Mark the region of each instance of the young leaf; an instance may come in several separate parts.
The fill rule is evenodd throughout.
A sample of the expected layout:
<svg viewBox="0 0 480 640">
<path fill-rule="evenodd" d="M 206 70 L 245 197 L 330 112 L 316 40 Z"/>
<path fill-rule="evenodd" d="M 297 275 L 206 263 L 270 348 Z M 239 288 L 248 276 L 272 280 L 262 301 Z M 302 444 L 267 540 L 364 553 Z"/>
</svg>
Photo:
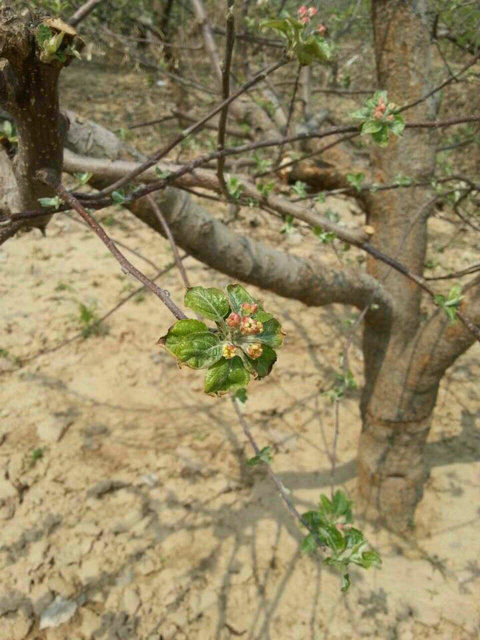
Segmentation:
<svg viewBox="0 0 480 640">
<path fill-rule="evenodd" d="M 240 314 L 242 313 L 242 304 L 246 302 L 251 304 L 255 304 L 256 300 L 250 295 L 242 285 L 238 284 L 229 284 L 226 288 L 227 295 L 231 306 L 233 311 Z"/>
<path fill-rule="evenodd" d="M 192 368 L 196 369 L 207 368 L 219 361 L 222 357 L 222 351 L 223 343 L 220 339 L 217 334 L 210 332 L 205 324 L 197 320 L 189 319 L 178 321 L 159 342 L 175 357 L 182 363 Z"/>
<path fill-rule="evenodd" d="M 304 555 L 305 554 L 313 553 L 317 547 L 317 543 L 315 537 L 312 533 L 309 533 L 303 540 L 301 544 L 301 551 Z"/>
<path fill-rule="evenodd" d="M 272 348 L 265 344 L 263 345 L 262 354 L 259 358 L 253 359 L 245 355 L 245 358 L 248 363 L 249 370 L 254 373 L 256 378 L 260 379 L 267 376 L 270 372 L 277 359 L 276 352 Z"/>
<path fill-rule="evenodd" d="M 200 286 L 196 286 L 187 290 L 184 302 L 187 307 L 207 318 L 216 321 L 222 321 L 229 311 L 229 304 L 227 298 L 221 290 L 216 288 L 205 288 Z"/>
<path fill-rule="evenodd" d="M 247 466 L 256 466 L 262 463 L 269 464 L 273 461 L 273 457 L 271 453 L 270 447 L 267 446 L 260 450 L 258 454 L 246 461 Z"/>
<path fill-rule="evenodd" d="M 206 374 L 205 381 L 205 392 L 212 394 L 221 394 L 230 391 L 235 391 L 244 388 L 248 385 L 250 379 L 250 375 L 244 366 L 240 357 L 236 356 L 232 359 L 227 360 L 222 357 L 218 362 L 209 368 Z"/>
<path fill-rule="evenodd" d="M 281 327 L 280 323 L 274 317 L 263 324 L 263 331 L 255 337 L 259 341 L 271 347 L 276 348 L 281 347 L 283 343 L 284 337 Z"/>
</svg>

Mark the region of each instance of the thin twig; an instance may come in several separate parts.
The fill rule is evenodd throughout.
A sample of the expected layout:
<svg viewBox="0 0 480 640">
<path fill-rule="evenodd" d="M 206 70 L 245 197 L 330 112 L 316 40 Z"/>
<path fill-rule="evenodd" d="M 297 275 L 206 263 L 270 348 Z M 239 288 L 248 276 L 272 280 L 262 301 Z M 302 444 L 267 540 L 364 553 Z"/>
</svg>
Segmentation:
<svg viewBox="0 0 480 640">
<path fill-rule="evenodd" d="M 185 268 L 183 264 L 174 238 L 170 228 L 165 219 L 159 207 L 152 196 L 148 196 L 146 198 L 160 223 L 170 244 L 174 256 L 175 262 L 179 271 L 184 284 L 187 289 L 191 287 Z"/>
<path fill-rule="evenodd" d="M 57 194 L 60 198 L 66 202 L 79 214 L 98 236 L 107 247 L 120 264 L 123 270 L 131 274 L 154 293 L 165 305 L 177 319 L 184 319 L 187 317 L 183 312 L 172 300 L 169 292 L 163 289 L 157 285 L 134 266 L 119 250 L 115 244 L 98 222 L 90 215 L 80 202 L 69 193 L 58 180 L 56 176 L 46 169 L 37 172 L 37 179 L 49 185 Z"/>
<path fill-rule="evenodd" d="M 302 66 L 298 65 L 297 73 L 296 73 L 294 86 L 290 102 L 289 107 L 285 129 L 285 136 L 288 136 L 290 127 L 290 125 L 294 110 L 297 93 L 300 79 L 300 75 L 302 70 Z M 279 150 L 275 167 L 278 168 L 280 164 L 282 157 L 284 148 L 284 144 L 280 144 Z"/>
<path fill-rule="evenodd" d="M 157 151 L 148 159 L 139 165 L 134 171 L 97 193 L 97 198 L 103 197 L 124 186 L 140 175 L 146 170 L 154 165 L 177 146 L 185 139 L 192 134 L 199 132 L 209 120 L 222 111 L 223 108 L 228 105 L 253 86 L 262 80 L 277 69 L 288 62 L 284 57 L 282 59 L 268 66 L 243 85 L 226 100 L 223 101 L 199 121 L 185 130 L 171 142 Z M 223 151 L 218 153 L 222 155 Z"/>
<path fill-rule="evenodd" d="M 480 51 L 458 72 L 455 74 L 450 76 L 444 81 L 430 91 L 425 95 L 412 102 L 405 105 L 396 111 L 399 113 L 412 108 L 428 99 L 433 95 L 437 93 L 446 86 L 450 84 L 476 63 L 480 56 Z"/>
<path fill-rule="evenodd" d="M 230 91 L 230 77 L 232 58 L 235 40 L 234 0 L 227 0 L 227 33 L 225 49 L 225 55 L 222 73 L 222 98 L 224 102 L 229 99 Z M 220 114 L 217 143 L 217 150 L 222 151 L 225 145 L 226 128 L 228 113 L 228 103 L 226 103 Z M 217 176 L 222 193 L 229 199 L 229 194 L 227 185 L 225 181 L 224 173 L 225 157 L 219 157 L 217 165 Z"/>
<path fill-rule="evenodd" d="M 289 513 L 311 533 L 315 536 L 317 543 L 320 547 L 325 548 L 324 544 L 310 527 L 307 522 L 298 511 L 292 501 L 288 494 L 289 493 L 281 481 L 272 469 L 270 464 L 265 464 L 268 474 L 274 483 Z M 246 420 L 242 413 L 237 400 L 232 397 L 232 402 L 242 428 L 254 451 L 256 456 L 260 454 L 260 449 L 257 444 Z"/>
<path fill-rule="evenodd" d="M 68 21 L 71 26 L 75 27 L 89 15 L 103 0 L 88 0 L 74 13 Z"/>
</svg>

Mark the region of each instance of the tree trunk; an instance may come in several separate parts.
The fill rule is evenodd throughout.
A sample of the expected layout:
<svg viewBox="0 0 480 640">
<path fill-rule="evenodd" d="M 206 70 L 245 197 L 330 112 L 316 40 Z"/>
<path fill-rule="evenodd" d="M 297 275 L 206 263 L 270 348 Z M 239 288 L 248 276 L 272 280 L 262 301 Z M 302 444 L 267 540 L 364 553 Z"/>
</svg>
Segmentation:
<svg viewBox="0 0 480 640">
<path fill-rule="evenodd" d="M 418 356 L 421 317 L 420 312 L 421 290 L 403 276 L 386 265 L 368 258 L 367 265 L 368 272 L 379 280 L 396 302 L 390 326 L 380 326 L 367 314 L 364 333 L 365 387 L 362 402 L 363 427 L 359 452 L 359 495 L 367 510 L 397 530 L 405 530 L 412 523 L 415 507 L 421 496 L 426 474 L 423 461 L 423 454 L 440 377 L 436 378 L 424 389 L 420 389 L 421 363 Z M 374 0 L 372 4 L 375 50 L 379 85 L 388 91 L 388 99 L 398 104 L 408 103 L 427 93 L 430 82 L 430 38 L 426 15 L 426 1 L 402 2 L 395 0 Z M 369 223 L 375 230 L 373 243 L 417 274 L 422 275 L 427 245 L 427 220 L 431 210 L 431 194 L 424 189 L 389 190 L 368 197 Z M 374 181 L 389 184 L 399 174 L 418 180 L 428 180 L 434 171 L 435 149 L 435 134 L 428 131 L 419 134 L 406 131 L 402 139 L 391 139 L 388 148 L 373 150 Z M 408 112 L 408 117 L 423 120 L 433 118 L 433 103 L 425 101 Z"/>
</svg>

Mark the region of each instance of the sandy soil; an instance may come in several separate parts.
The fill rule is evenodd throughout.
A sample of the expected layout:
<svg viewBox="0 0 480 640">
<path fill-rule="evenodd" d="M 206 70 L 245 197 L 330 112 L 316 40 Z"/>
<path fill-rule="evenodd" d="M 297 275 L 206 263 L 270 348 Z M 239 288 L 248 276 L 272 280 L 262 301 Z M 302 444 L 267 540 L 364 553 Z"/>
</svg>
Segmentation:
<svg viewBox="0 0 480 640">
<path fill-rule="evenodd" d="M 352 588 L 346 596 L 340 593 L 338 576 L 323 568 L 318 558 L 300 556 L 301 531 L 286 512 L 264 472 L 244 466 L 251 453 L 228 400 L 204 397 L 200 373 L 182 370 L 154 344 L 171 322 L 166 310 L 149 294 L 136 296 L 107 319 L 102 334 L 74 340 L 46 354 L 83 329 L 78 306 L 83 303 L 100 317 L 136 288 L 96 238 L 74 220 L 59 216 L 50 226 L 46 239 L 34 232 L 12 240 L 0 249 L 0 348 L 0 521 L 0 640 L 161 640 L 224 640 L 238 637 L 257 640 L 452 639 L 476 638 L 480 632 L 480 560 L 478 539 L 480 474 L 479 347 L 474 348 L 457 362 L 444 380 L 427 449 L 431 475 L 417 513 L 417 532 L 406 538 L 366 527 L 366 534 L 385 562 L 381 571 L 352 571 Z M 330 386 L 353 313 L 344 309 L 317 310 L 257 292 L 282 320 L 289 336 L 273 374 L 252 387 L 247 412 L 260 445 L 270 445 L 275 453 L 274 466 L 300 509 L 312 508 L 331 484 L 327 451 L 333 432 L 332 404 L 322 392 Z M 354 496 L 356 447 L 360 428 L 357 391 L 342 403 L 336 483 Z M 151 259 L 160 269 L 172 261 L 169 246 L 119 209 L 110 233 Z M 193 284 L 226 284 L 226 279 L 188 258 L 185 262 Z M 56 598 L 64 624 L 39 630 L 40 621 Z M 161 281 L 180 302 L 183 288 L 176 270 L 169 271 Z M 361 354 L 357 335 L 350 353 L 352 369 L 361 382 Z M 275 230 L 275 242 L 290 250 L 299 250 L 299 238 L 284 238 Z M 135 259 L 151 275 L 154 267 Z M 19 368 L 16 359 L 31 359 Z"/>
</svg>

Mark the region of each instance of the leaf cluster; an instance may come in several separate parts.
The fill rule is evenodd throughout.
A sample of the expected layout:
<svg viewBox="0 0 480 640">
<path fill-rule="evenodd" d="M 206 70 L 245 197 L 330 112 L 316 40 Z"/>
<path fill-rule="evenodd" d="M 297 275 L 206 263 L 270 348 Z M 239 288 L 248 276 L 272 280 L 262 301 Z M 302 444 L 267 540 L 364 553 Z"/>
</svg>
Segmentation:
<svg viewBox="0 0 480 640">
<path fill-rule="evenodd" d="M 269 374 L 277 358 L 276 349 L 282 345 L 284 335 L 280 324 L 273 315 L 265 312 L 260 304 L 239 284 L 228 284 L 224 292 L 216 288 L 193 287 L 187 290 L 184 301 L 186 306 L 207 319 L 215 322 L 215 328 L 208 327 L 204 322 L 196 319 L 186 319 L 176 322 L 158 342 L 180 363 L 194 369 L 206 369 L 204 389 L 206 393 L 217 395 L 244 389 L 248 386 L 251 378 L 261 379 Z M 229 326 L 226 321 L 231 314 L 236 314 L 241 317 L 244 312 L 243 307 L 244 303 L 256 305 L 256 311 L 248 315 L 255 321 L 261 323 L 262 331 L 254 335 L 244 335 L 238 327 Z M 261 356 L 254 358 L 250 357 L 249 350 L 253 345 L 260 346 Z"/>
<path fill-rule="evenodd" d="M 381 147 L 388 147 L 390 132 L 397 136 L 401 136 L 405 126 L 405 122 L 402 116 L 398 113 L 396 105 L 388 102 L 388 96 L 386 91 L 376 91 L 372 97 L 368 99 L 362 108 L 350 114 L 352 118 L 362 120 L 361 131 L 361 135 L 371 135 L 373 141 Z M 385 109 L 381 115 L 378 110 L 381 105 L 385 105 Z"/>
<path fill-rule="evenodd" d="M 316 549 L 319 543 L 327 548 L 329 555 L 324 559 L 324 563 L 337 569 L 342 574 L 342 591 L 347 591 L 350 585 L 349 565 L 353 564 L 367 569 L 373 566 L 378 568 L 381 564 L 379 553 L 368 549 L 368 543 L 363 533 L 358 529 L 351 526 L 353 520 L 352 511 L 352 503 L 342 491 L 338 490 L 331 500 L 324 495 L 321 496 L 318 509 L 304 513 L 302 517 L 311 532 L 304 539 L 301 546 L 302 552 L 311 553 Z"/>
<path fill-rule="evenodd" d="M 330 61 L 333 56 L 333 46 L 322 35 L 311 33 L 306 24 L 301 22 L 287 13 L 282 17 L 278 19 L 260 21 L 260 27 L 264 29 L 270 28 L 280 34 L 283 38 L 287 40 L 288 53 L 292 58 L 296 57 L 300 65 L 307 66 L 316 61 L 323 63 Z"/>
<path fill-rule="evenodd" d="M 459 308 L 463 297 L 461 294 L 462 288 L 460 285 L 456 284 L 450 290 L 447 296 L 440 294 L 434 295 L 434 301 L 439 307 L 443 309 L 452 323 L 456 322 Z"/>
</svg>

